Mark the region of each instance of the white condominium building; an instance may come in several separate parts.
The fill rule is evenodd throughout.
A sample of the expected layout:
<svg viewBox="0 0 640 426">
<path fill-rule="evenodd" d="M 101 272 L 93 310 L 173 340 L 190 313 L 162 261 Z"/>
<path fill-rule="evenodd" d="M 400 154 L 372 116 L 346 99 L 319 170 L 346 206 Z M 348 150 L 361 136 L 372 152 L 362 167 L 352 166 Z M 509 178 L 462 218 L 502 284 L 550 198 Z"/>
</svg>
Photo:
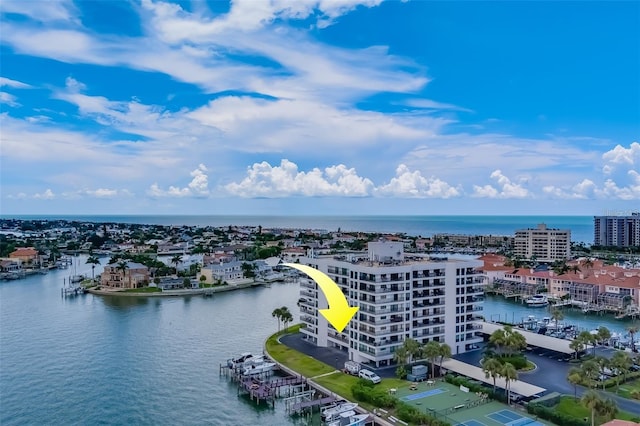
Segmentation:
<svg viewBox="0 0 640 426">
<path fill-rule="evenodd" d="M 640 246 L 640 212 L 632 212 L 631 214 L 622 216 L 594 216 L 594 245 L 603 246 L 612 246 L 623 247 Z"/>
<path fill-rule="evenodd" d="M 520 229 L 515 232 L 514 245 L 514 255 L 528 259 L 534 258 L 539 261 L 544 262 L 552 262 L 558 260 L 570 259 L 571 249 L 571 231 L 553 228 L 549 228 L 544 224 L 539 224 L 537 228 Z"/>
<path fill-rule="evenodd" d="M 479 269 L 483 263 L 478 260 L 434 260 L 424 256 L 404 255 L 402 242 L 370 242 L 368 246 L 368 253 L 317 257 L 300 259 L 300 263 L 312 266 L 329 275 L 341 288 L 351 306 L 358 306 L 359 310 L 341 334 L 337 332 L 317 311 L 328 307 L 327 300 L 314 281 L 305 278 L 301 280 L 300 304 L 302 320 L 306 328 L 302 330 L 308 340 L 319 346 L 339 348 L 349 353 L 349 359 L 362 363 L 371 362 L 379 367 L 392 364 L 394 350 L 403 344 L 405 338 L 412 338 L 423 344 L 431 340 L 447 343 L 452 349 L 453 354 L 462 353 L 482 341 L 482 337 L 476 335 L 477 323 L 481 318 L 484 279 Z"/>
</svg>

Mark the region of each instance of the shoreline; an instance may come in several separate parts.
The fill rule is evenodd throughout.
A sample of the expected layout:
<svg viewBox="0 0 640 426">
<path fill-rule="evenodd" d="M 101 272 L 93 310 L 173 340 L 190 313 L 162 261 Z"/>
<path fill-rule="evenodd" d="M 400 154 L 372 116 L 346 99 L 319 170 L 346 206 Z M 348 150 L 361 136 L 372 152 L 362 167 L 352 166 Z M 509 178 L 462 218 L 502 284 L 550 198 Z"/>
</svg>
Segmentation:
<svg viewBox="0 0 640 426">
<path fill-rule="evenodd" d="M 98 290 L 94 288 L 86 289 L 86 292 L 96 295 L 105 296 L 132 297 L 171 297 L 190 296 L 224 292 L 261 286 L 272 283 L 269 282 L 259 281 L 258 282 L 254 282 L 235 284 L 229 284 L 224 286 L 204 288 L 194 289 L 172 290 L 168 290 L 160 292 L 131 292 L 108 290 Z"/>
</svg>

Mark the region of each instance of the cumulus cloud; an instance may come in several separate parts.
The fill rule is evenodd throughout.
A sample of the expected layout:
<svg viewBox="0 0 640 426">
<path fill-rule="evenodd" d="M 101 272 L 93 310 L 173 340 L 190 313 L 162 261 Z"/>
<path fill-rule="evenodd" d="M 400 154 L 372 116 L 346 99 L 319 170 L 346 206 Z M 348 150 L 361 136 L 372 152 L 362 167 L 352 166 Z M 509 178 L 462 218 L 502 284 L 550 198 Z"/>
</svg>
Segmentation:
<svg viewBox="0 0 640 426">
<path fill-rule="evenodd" d="M 371 195 L 374 188 L 373 182 L 369 179 L 358 176 L 357 171 L 342 164 L 321 169 L 315 168 L 308 172 L 298 171 L 298 165 L 284 158 L 278 166 L 272 166 L 266 162 L 256 163 L 249 167 L 245 178 L 238 183 L 234 182 L 225 186 L 226 190 L 231 194 L 243 197 L 275 197 L 298 196 L 343 196 L 358 197 Z"/>
<path fill-rule="evenodd" d="M 208 185 L 208 170 L 204 164 L 200 164 L 197 168 L 190 173 L 192 179 L 186 187 L 171 186 L 166 190 L 161 189 L 157 182 L 151 185 L 146 193 L 152 197 L 190 197 L 203 198 L 210 195 L 210 191 Z"/>
<path fill-rule="evenodd" d="M 570 187 L 560 187 L 552 185 L 544 186 L 542 189 L 544 193 L 555 198 L 568 199 L 586 199 L 590 198 L 594 195 L 597 188 L 595 183 L 589 179 L 584 179 L 581 182 Z"/>
<path fill-rule="evenodd" d="M 530 191 L 523 187 L 522 184 L 516 183 L 503 174 L 501 170 L 497 169 L 489 177 L 496 180 L 497 186 L 487 185 L 482 186 L 474 185 L 474 191 L 472 195 L 476 197 L 487 198 L 524 198 L 531 195 Z"/>
<path fill-rule="evenodd" d="M 631 170 L 627 172 L 630 181 L 628 185 L 624 186 L 620 186 L 610 178 L 606 180 L 602 189 L 595 190 L 597 195 L 603 198 L 615 198 L 623 200 L 633 200 L 637 201 L 640 200 L 640 173 L 634 170 Z"/>
<path fill-rule="evenodd" d="M 38 199 L 43 199 L 45 200 L 54 199 L 56 196 L 51 189 L 46 189 L 45 191 L 41 193 L 37 193 L 33 195 L 33 198 Z"/>
<path fill-rule="evenodd" d="M 620 145 L 617 145 L 612 149 L 604 153 L 602 157 L 605 163 L 603 167 L 603 172 L 606 174 L 610 174 L 618 168 L 623 167 L 639 169 L 640 167 L 640 143 L 634 142 L 630 144 L 629 148 L 626 148 Z"/>
<path fill-rule="evenodd" d="M 396 170 L 396 177 L 392 178 L 386 185 L 379 186 L 376 191 L 379 195 L 399 197 L 423 197 L 446 198 L 461 196 L 461 191 L 442 180 L 434 177 L 426 178 L 418 171 L 412 171 L 404 164 L 400 164 Z"/>
</svg>

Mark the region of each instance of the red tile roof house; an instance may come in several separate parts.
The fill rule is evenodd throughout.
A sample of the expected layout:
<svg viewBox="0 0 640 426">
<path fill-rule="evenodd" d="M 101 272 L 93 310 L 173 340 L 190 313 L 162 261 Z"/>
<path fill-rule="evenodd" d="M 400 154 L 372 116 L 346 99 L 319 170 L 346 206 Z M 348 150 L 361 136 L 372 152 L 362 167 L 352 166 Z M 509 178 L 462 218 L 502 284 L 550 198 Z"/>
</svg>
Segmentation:
<svg viewBox="0 0 640 426">
<path fill-rule="evenodd" d="M 545 285 L 550 295 L 559 298 L 568 294 L 573 300 L 589 304 L 597 304 L 608 309 L 621 310 L 625 305 L 630 304 L 636 309 L 640 309 L 640 270 L 626 269 L 614 266 L 607 266 L 599 262 L 594 262 L 594 267 L 588 267 L 583 263 L 580 267 L 580 271 L 573 271 L 558 275 L 551 270 L 545 271 L 535 271 L 528 269 L 518 269 L 504 274 L 504 280 L 535 285 Z"/>
<path fill-rule="evenodd" d="M 36 249 L 32 247 L 19 247 L 9 255 L 10 258 L 20 260 L 22 264 L 26 265 L 30 265 L 37 261 L 38 257 L 38 253 Z"/>
</svg>

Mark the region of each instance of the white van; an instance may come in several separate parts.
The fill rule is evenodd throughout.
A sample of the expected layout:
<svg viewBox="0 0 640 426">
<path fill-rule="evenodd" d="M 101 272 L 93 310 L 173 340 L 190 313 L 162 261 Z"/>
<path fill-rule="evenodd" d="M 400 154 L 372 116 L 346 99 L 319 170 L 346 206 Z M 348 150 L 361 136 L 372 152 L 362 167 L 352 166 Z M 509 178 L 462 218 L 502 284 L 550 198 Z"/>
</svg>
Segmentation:
<svg viewBox="0 0 640 426">
<path fill-rule="evenodd" d="M 373 372 L 369 370 L 365 369 L 363 369 L 358 372 L 359 377 L 372 382 L 375 384 L 377 384 L 381 382 L 381 378 Z"/>
</svg>

